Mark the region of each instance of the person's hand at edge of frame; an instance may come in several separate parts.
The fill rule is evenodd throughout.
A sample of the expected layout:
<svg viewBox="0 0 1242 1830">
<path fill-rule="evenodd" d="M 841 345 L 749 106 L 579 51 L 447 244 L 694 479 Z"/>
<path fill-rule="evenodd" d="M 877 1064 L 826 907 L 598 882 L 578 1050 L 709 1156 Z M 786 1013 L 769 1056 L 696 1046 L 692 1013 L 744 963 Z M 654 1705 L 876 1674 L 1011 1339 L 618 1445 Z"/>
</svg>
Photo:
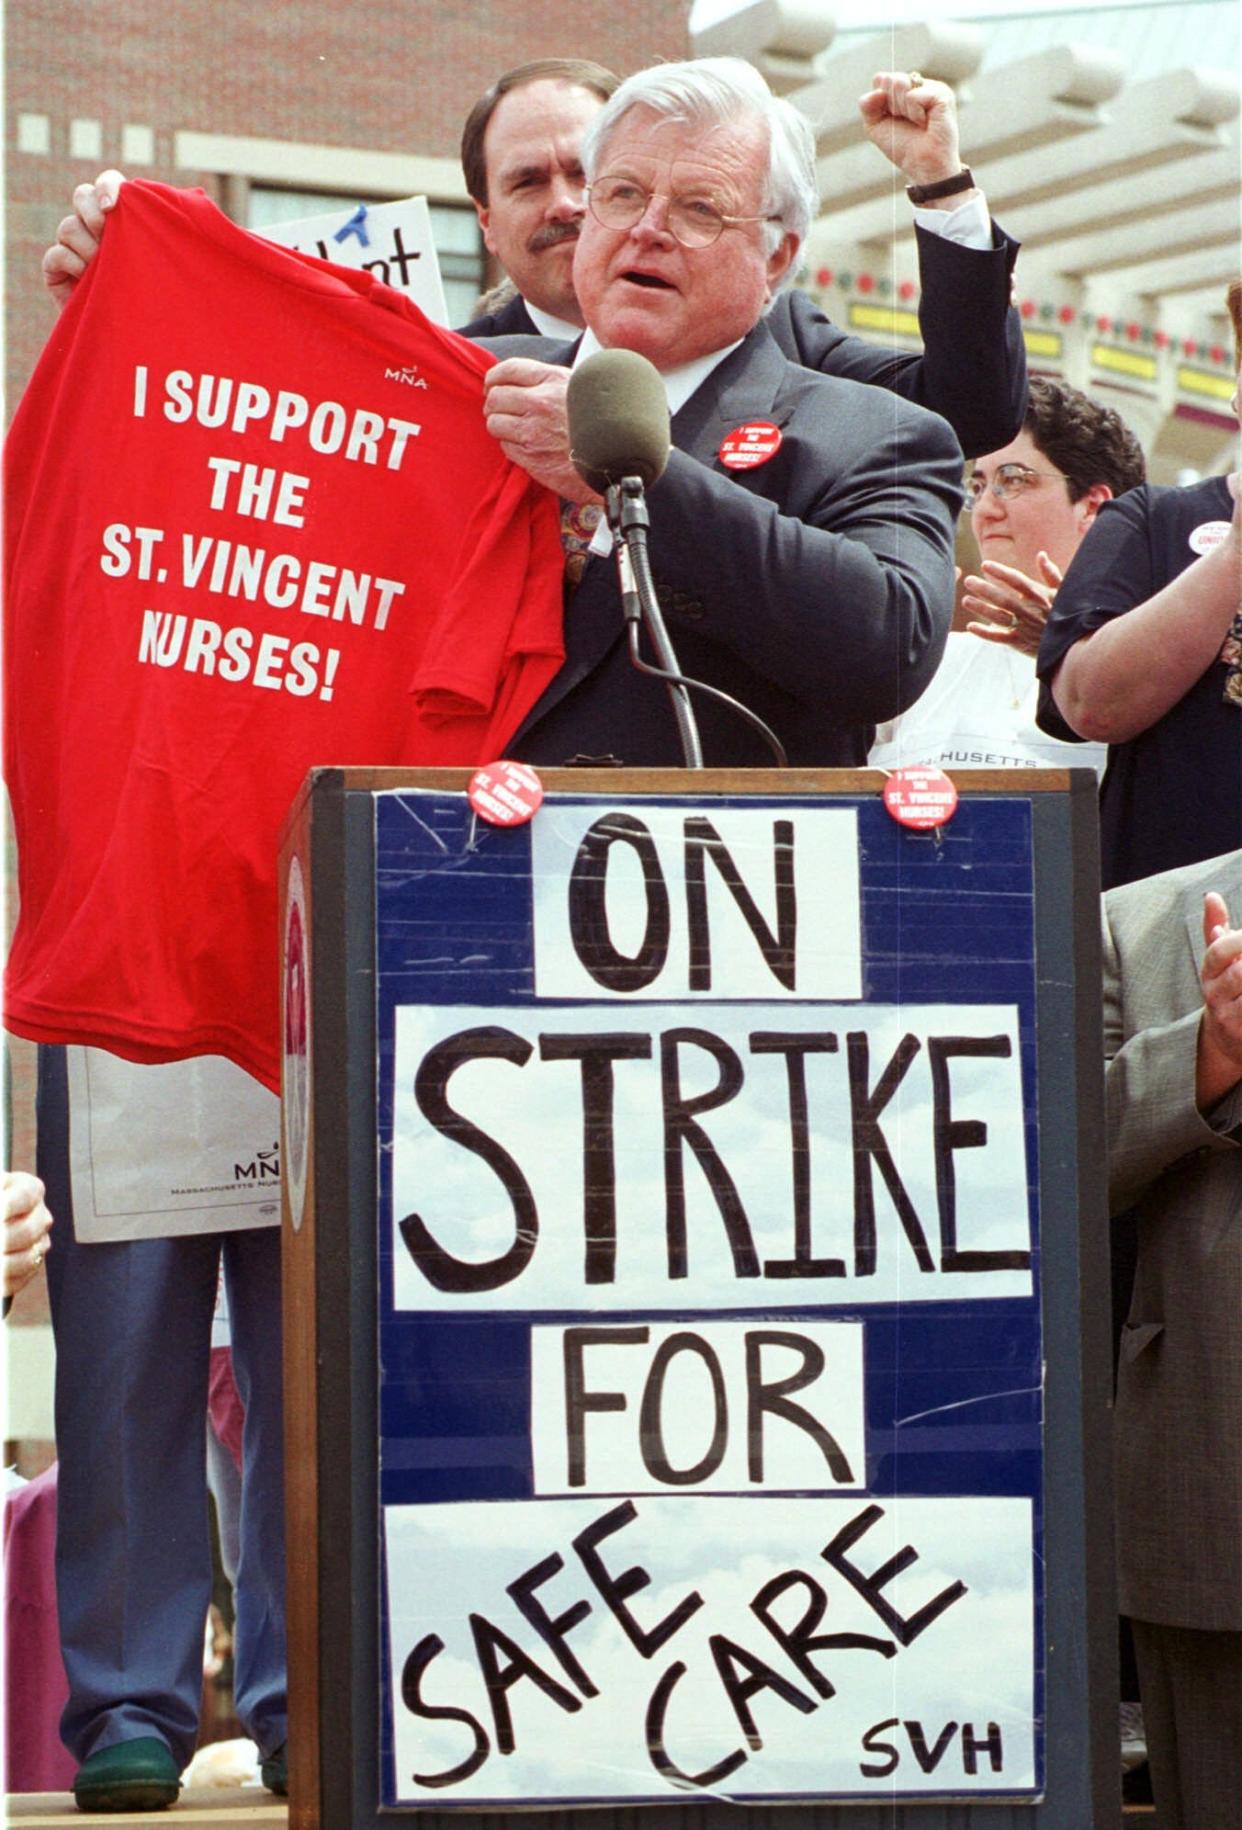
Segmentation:
<svg viewBox="0 0 1242 1830">
<path fill-rule="evenodd" d="M 115 206 L 125 176 L 120 171 L 110 169 L 101 173 L 93 183 L 82 183 L 73 192 L 73 211 L 59 223 L 56 242 L 44 252 L 41 265 L 44 283 L 58 309 L 63 308 L 77 283 L 98 251 L 108 215 Z"/>
<path fill-rule="evenodd" d="M 48 1235 L 52 1225 L 52 1217 L 44 1202 L 45 1186 L 38 1177 L 23 1171 L 4 1171 L 4 1218 L 3 1293 L 6 1303 L 37 1275 L 51 1246 Z"/>
<path fill-rule="evenodd" d="M 1232 927 L 1228 908 L 1221 894 L 1211 890 L 1205 894 L 1203 925 L 1205 952 L 1200 973 L 1204 1002 L 1198 1042 L 1196 1097 L 1200 1111 L 1209 1110 L 1242 1079 L 1242 929 Z"/>
</svg>

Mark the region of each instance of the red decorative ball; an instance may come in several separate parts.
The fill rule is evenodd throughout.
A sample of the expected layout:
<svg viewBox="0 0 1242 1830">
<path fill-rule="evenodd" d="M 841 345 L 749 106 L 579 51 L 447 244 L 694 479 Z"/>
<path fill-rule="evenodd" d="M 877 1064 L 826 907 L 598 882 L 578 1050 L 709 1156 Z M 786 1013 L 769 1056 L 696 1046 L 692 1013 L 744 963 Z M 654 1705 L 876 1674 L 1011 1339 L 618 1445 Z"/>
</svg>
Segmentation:
<svg viewBox="0 0 1242 1830">
<path fill-rule="evenodd" d="M 1067 304 L 1060 307 L 1057 314 L 1060 322 L 1067 325 L 1074 321 L 1076 314 L 1074 307 Z"/>
<path fill-rule="evenodd" d="M 908 301 L 914 297 L 917 289 L 913 280 L 906 279 L 899 283 L 898 294 L 903 301 Z"/>
<path fill-rule="evenodd" d="M 1157 348 L 1163 350 L 1168 347 L 1171 340 L 1168 332 L 1162 329 L 1155 332 L 1155 343 Z"/>
<path fill-rule="evenodd" d="M 1141 328 L 1139 324 L 1135 322 L 1129 322 L 1126 327 L 1126 334 L 1128 339 L 1132 341 L 1137 341 L 1141 334 Z"/>
<path fill-rule="evenodd" d="M 1099 316 L 1096 320 L 1096 327 L 1098 332 L 1102 334 L 1107 334 L 1112 327 L 1110 319 L 1106 316 Z"/>
<path fill-rule="evenodd" d="M 832 284 L 833 276 L 832 270 L 826 267 L 822 267 L 816 271 L 815 279 L 818 286 L 822 288 L 826 288 Z"/>
<path fill-rule="evenodd" d="M 1036 304 L 1034 300 L 1029 299 L 1025 299 L 1021 302 L 1020 309 L 1021 315 L 1025 318 L 1031 318 L 1036 312 Z"/>
<path fill-rule="evenodd" d="M 858 290 L 863 293 L 871 293 L 875 287 L 875 277 L 869 273 L 864 272 L 858 276 L 857 285 Z"/>
<path fill-rule="evenodd" d="M 1226 353 L 1222 345 L 1213 345 L 1210 354 L 1214 363 L 1223 363 L 1226 358 Z"/>
<path fill-rule="evenodd" d="M 1195 340 L 1191 338 L 1183 339 L 1182 348 L 1183 354 L 1188 357 L 1192 357 L 1196 354 L 1197 346 Z"/>
</svg>

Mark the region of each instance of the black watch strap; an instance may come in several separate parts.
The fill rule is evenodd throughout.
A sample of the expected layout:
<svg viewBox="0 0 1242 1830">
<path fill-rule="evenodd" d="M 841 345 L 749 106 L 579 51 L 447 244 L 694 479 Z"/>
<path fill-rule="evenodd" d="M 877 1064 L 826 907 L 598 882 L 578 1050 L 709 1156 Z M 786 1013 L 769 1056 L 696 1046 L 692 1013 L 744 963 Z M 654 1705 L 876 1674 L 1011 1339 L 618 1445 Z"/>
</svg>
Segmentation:
<svg viewBox="0 0 1242 1830">
<path fill-rule="evenodd" d="M 919 206 L 975 188 L 975 181 L 969 168 L 965 167 L 956 175 L 925 185 L 911 185 L 906 188 L 906 195 L 913 204 Z"/>
</svg>

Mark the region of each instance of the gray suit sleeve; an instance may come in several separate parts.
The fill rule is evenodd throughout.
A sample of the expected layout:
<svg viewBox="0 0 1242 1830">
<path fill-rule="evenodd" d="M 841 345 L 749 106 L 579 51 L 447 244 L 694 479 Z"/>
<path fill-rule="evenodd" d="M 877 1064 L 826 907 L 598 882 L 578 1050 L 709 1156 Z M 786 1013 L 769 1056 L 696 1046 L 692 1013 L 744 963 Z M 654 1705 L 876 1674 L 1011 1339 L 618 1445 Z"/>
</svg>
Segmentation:
<svg viewBox="0 0 1242 1830">
<path fill-rule="evenodd" d="M 1177 1162 L 1191 1155 L 1205 1156 L 1240 1147 L 1229 1121 L 1242 1117 L 1242 1096 L 1237 1089 L 1206 1118 L 1195 1104 L 1196 1054 L 1201 1011 L 1198 1007 L 1164 1025 L 1149 1026 L 1127 1037 L 1122 965 L 1105 902 L 1103 927 L 1104 1013 L 1110 1212 L 1117 1214 L 1134 1203 L 1158 1177 Z"/>
</svg>

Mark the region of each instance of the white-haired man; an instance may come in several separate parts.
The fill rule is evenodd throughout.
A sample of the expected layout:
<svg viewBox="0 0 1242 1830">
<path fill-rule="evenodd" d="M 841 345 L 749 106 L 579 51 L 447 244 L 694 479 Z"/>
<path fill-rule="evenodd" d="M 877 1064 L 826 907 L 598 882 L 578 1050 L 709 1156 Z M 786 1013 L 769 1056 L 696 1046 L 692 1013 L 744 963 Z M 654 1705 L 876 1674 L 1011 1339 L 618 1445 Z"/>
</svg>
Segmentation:
<svg viewBox="0 0 1242 1830">
<path fill-rule="evenodd" d="M 809 373 L 786 360 L 761 320 L 775 292 L 787 279 L 815 208 L 814 146 L 808 125 L 748 65 L 728 58 L 654 67 L 624 82 L 593 122 L 583 148 L 589 208 L 576 249 L 573 282 L 588 328 L 577 346 L 514 338 L 494 345 L 505 357 L 486 377 L 488 425 L 509 455 L 572 504 L 599 505 L 570 463 L 565 406 L 568 366 L 600 346 L 634 349 L 661 370 L 668 391 L 675 450 L 650 496 L 652 563 L 683 671 L 747 702 L 779 735 L 793 764 L 861 764 L 875 723 L 912 702 L 930 678 L 943 646 L 951 608 L 953 528 L 961 497 L 959 448 L 943 420 L 870 387 Z M 667 694 L 628 664 L 611 561 L 602 552 L 588 564 L 566 617 L 567 662 L 509 748 L 530 760 L 556 764 L 584 754 L 641 766 L 676 761 L 680 753 Z M 698 707 L 708 763 L 752 765 L 770 760 L 756 733 L 718 702 L 704 699 Z M 745 469 L 731 468 L 730 432 L 765 425 L 767 460 Z"/>
</svg>

